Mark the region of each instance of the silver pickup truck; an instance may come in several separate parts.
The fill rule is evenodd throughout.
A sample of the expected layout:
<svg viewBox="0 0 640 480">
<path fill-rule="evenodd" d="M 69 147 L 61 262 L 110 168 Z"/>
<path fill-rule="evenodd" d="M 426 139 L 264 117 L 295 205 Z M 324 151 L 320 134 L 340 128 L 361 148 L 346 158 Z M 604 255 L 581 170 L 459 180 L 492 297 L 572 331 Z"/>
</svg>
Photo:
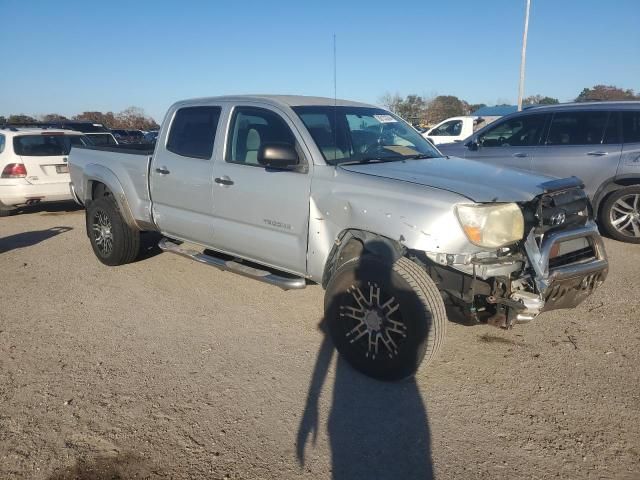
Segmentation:
<svg viewBox="0 0 640 480">
<path fill-rule="evenodd" d="M 86 230 L 97 258 L 107 266 L 132 262 L 138 255 L 141 231 L 162 232 L 161 249 L 288 289 L 304 288 L 310 281 L 323 285 L 325 292 L 325 323 L 338 350 L 357 370 L 379 379 L 394 380 L 413 375 L 422 362 L 433 358 L 443 342 L 447 318 L 445 303 L 461 308 L 470 320 L 508 328 L 515 323 L 530 321 L 544 311 L 575 307 L 603 283 L 609 268 L 602 240 L 591 217 L 589 204 L 578 178 L 556 179 L 443 155 L 409 125 L 387 110 L 356 102 L 301 96 L 235 96 L 189 100 L 176 103 L 167 112 L 154 151 L 143 145 L 73 148 L 69 157 L 71 189 L 76 201 L 86 206 Z"/>
</svg>

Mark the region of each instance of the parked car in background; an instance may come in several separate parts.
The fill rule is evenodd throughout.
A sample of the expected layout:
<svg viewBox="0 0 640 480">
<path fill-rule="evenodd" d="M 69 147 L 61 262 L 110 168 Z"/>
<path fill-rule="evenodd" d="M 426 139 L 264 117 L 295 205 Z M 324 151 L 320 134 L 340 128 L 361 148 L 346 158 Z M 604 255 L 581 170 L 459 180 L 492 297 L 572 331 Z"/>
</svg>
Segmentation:
<svg viewBox="0 0 640 480">
<path fill-rule="evenodd" d="M 577 178 L 556 179 L 461 159 L 446 159 L 409 124 L 386 110 L 369 105 L 330 98 L 290 96 L 239 96 L 197 99 L 175 103 L 166 115 L 156 147 L 141 145 L 73 148 L 70 158 L 72 189 L 78 202 L 86 206 L 87 233 L 96 257 L 107 266 L 132 262 L 138 255 L 141 231 L 160 231 L 165 237 L 160 243 L 161 249 L 287 289 L 304 288 L 309 280 L 325 287 L 325 321 L 337 349 L 357 369 L 376 378 L 394 380 L 413 375 L 424 358 L 432 359 L 443 342 L 447 319 L 443 297 L 464 309 L 471 318 L 506 328 L 518 322 L 532 321 L 540 312 L 577 306 L 604 282 L 609 266 L 601 237 L 590 216 L 587 198 Z"/>
<path fill-rule="evenodd" d="M 112 133 L 107 127 L 100 123 L 96 123 L 88 121 L 61 121 L 57 122 L 49 122 L 47 125 L 52 128 L 68 129 L 84 133 L 95 145 L 117 145 L 118 143 Z"/>
<path fill-rule="evenodd" d="M 72 200 L 69 185 L 68 155 L 72 146 L 85 146 L 92 145 L 91 141 L 81 133 L 67 130 L 41 129 L 20 129 L 11 127 L 0 130 L 0 216 L 9 216 L 20 206 L 48 202 Z"/>
<path fill-rule="evenodd" d="M 112 131 L 119 143 L 127 144 L 131 144 L 144 143 L 144 137 L 143 132 L 139 130 L 129 129 L 113 129 Z"/>
<path fill-rule="evenodd" d="M 612 237 L 622 241 L 640 243 L 640 101 L 604 102 L 565 104 L 532 107 L 505 117 L 479 130 L 459 144 L 438 146 L 444 154 L 560 177 L 575 175 L 584 182 L 586 191 L 592 202 L 594 213 L 601 227 Z"/>
<path fill-rule="evenodd" d="M 450 117 L 422 133 L 424 137 L 430 140 L 433 144 L 437 145 L 456 142 L 460 141 L 468 137 L 476 130 L 485 125 L 483 117 L 469 116 Z"/>
<path fill-rule="evenodd" d="M 153 144 L 155 144 L 158 136 L 159 131 L 149 131 L 145 133 L 144 132 L 144 137 L 143 139 L 144 143 Z"/>
</svg>

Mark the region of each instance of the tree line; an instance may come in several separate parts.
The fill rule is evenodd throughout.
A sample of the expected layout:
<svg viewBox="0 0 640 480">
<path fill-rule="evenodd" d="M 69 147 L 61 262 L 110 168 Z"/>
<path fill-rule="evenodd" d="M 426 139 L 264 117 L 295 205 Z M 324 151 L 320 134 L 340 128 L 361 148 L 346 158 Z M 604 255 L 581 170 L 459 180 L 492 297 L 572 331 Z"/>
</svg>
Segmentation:
<svg viewBox="0 0 640 480">
<path fill-rule="evenodd" d="M 385 93 L 380 99 L 379 103 L 405 119 L 417 125 L 433 125 L 449 117 L 464 115 L 469 115 L 486 104 L 473 104 L 452 95 L 440 95 L 429 98 L 413 94 L 403 97 L 398 94 Z M 103 124 L 109 128 L 117 128 L 147 130 L 156 129 L 160 127 L 154 119 L 146 115 L 143 109 L 132 106 L 118 113 L 93 111 L 86 111 L 68 118 L 62 115 L 54 113 L 34 117 L 22 114 L 10 115 L 6 118 L 0 115 L 0 125 L 7 123 L 34 123 L 40 121 L 46 122 L 68 120 L 89 121 Z M 640 100 L 640 94 L 636 94 L 633 89 L 624 89 L 609 85 L 597 85 L 590 88 L 584 88 L 575 99 L 576 102 L 617 100 Z M 532 95 L 523 99 L 523 105 L 546 104 L 556 104 L 560 102 L 557 98 L 540 95 Z"/>
<path fill-rule="evenodd" d="M 455 96 L 447 95 L 440 95 L 429 98 L 413 94 L 403 97 L 398 94 L 385 93 L 380 99 L 379 103 L 398 115 L 414 124 L 426 126 L 436 124 L 445 119 L 456 116 L 469 115 L 486 104 L 472 104 Z M 640 100 L 640 95 L 631 90 L 609 85 L 596 85 L 590 88 L 584 88 L 574 100 L 575 102 L 624 100 Z M 558 104 L 559 100 L 557 98 L 536 94 L 523 99 L 523 105 L 535 105 Z"/>
<path fill-rule="evenodd" d="M 60 114 L 54 113 L 36 116 L 35 117 L 23 114 L 14 114 L 7 117 L 0 116 L 0 125 L 7 123 L 25 123 L 52 122 L 69 120 L 82 121 L 88 121 L 96 123 L 100 123 L 111 129 L 128 129 L 149 130 L 158 129 L 159 125 L 154 119 L 146 115 L 143 109 L 133 106 L 117 113 L 112 112 L 86 111 L 68 118 Z"/>
</svg>

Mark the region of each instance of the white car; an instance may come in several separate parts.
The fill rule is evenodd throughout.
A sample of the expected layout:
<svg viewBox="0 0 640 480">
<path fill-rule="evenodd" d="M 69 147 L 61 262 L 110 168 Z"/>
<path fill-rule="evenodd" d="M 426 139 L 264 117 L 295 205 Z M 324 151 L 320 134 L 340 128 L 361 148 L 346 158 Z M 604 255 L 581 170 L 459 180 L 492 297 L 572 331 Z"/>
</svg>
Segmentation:
<svg viewBox="0 0 640 480">
<path fill-rule="evenodd" d="M 446 119 L 425 132 L 422 135 L 436 145 L 460 141 L 470 136 L 478 128 L 485 125 L 482 118 L 474 116 L 460 116 Z"/>
<path fill-rule="evenodd" d="M 20 206 L 48 202 L 73 200 L 69 186 L 70 181 L 67 158 L 72 145 L 91 145 L 91 141 L 86 138 L 82 133 L 66 130 L 38 129 L 21 129 L 8 127 L 0 130 L 0 216 L 9 216 Z"/>
</svg>

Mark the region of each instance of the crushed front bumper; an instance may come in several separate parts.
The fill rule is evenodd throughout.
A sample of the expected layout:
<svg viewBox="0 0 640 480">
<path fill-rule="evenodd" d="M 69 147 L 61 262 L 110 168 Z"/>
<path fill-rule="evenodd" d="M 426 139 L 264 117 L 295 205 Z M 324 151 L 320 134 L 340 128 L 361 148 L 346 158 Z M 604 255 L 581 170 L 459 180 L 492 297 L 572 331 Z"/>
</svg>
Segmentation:
<svg viewBox="0 0 640 480">
<path fill-rule="evenodd" d="M 540 244 L 532 232 L 525 241 L 525 248 L 529 263 L 535 273 L 532 277 L 536 292 L 514 291 L 511 298 L 523 304 L 524 308 L 517 312 L 516 320 L 524 321 L 530 320 L 543 311 L 576 307 L 604 282 L 608 273 L 608 260 L 602 239 L 594 222 L 589 222 L 585 226 L 565 231 L 552 232 L 545 234 Z M 588 247 L 581 250 L 579 256 L 572 252 L 566 255 L 567 259 L 566 263 L 556 261 L 554 267 L 551 261 L 556 259 L 562 245 L 575 240 L 583 241 Z"/>
</svg>

